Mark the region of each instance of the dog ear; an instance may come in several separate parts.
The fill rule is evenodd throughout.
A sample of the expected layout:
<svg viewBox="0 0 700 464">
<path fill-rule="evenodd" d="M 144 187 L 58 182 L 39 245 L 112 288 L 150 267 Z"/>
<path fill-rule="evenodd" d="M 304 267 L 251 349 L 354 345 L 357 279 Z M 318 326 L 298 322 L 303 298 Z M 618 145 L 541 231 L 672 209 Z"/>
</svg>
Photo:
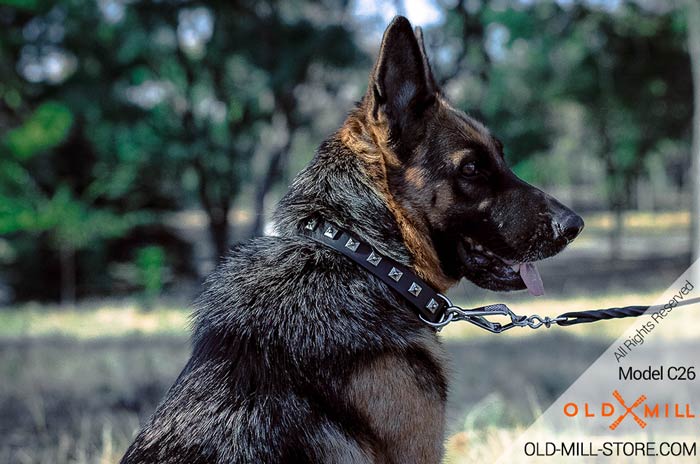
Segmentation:
<svg viewBox="0 0 700 464">
<path fill-rule="evenodd" d="M 434 78 L 432 70 L 426 51 L 424 41 L 424 37 L 422 29 L 419 25 L 415 29 L 415 33 L 416 39 L 418 43 L 423 63 L 424 70 L 426 74 L 426 80 L 428 83 L 429 89 L 434 93 L 438 92 L 438 87 Z"/>
<path fill-rule="evenodd" d="M 372 114 L 376 118 L 381 111 L 388 117 L 393 138 L 411 122 L 410 118 L 418 116 L 435 100 L 435 89 L 434 80 L 422 44 L 422 33 L 418 30 L 420 41 L 416 36 L 409 21 L 405 17 L 397 16 L 385 30 L 378 58 L 370 78 L 368 97 Z"/>
</svg>

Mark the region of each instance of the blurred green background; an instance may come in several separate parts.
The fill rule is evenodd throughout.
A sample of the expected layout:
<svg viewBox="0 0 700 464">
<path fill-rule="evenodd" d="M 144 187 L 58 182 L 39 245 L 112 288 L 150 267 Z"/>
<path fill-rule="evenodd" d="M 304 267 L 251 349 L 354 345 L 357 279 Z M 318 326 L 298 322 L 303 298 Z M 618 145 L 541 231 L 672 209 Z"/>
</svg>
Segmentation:
<svg viewBox="0 0 700 464">
<path fill-rule="evenodd" d="M 397 12 L 422 26 L 437 78 L 453 104 L 484 121 L 504 142 L 509 162 L 520 176 L 553 194 L 583 215 L 587 229 L 568 250 L 540 266 L 549 296 L 537 301 L 522 294 L 495 295 L 463 282 L 451 295 L 466 306 L 495 300 L 513 302 L 514 309 L 544 314 L 609 305 L 648 303 L 698 256 L 700 124 L 693 114 L 700 103 L 700 4 L 693 0 L 394 0 L 257 1 L 121 0 L 0 0 L 0 462 L 43 463 L 115 462 L 181 369 L 188 355 L 188 307 L 202 280 L 232 243 L 268 232 L 271 213 L 293 175 L 310 160 L 317 145 L 333 131 L 362 93 L 385 26 Z M 456 462 L 489 462 L 488 447 L 521 429 L 594 359 L 624 324 L 571 330 L 552 329 L 545 334 L 489 336 L 469 328 L 451 328 L 443 335 L 454 360 L 449 416 L 449 458 Z M 680 321 L 679 340 L 689 343 L 694 334 Z M 547 371 L 553 351 L 560 359 L 556 372 Z"/>
</svg>

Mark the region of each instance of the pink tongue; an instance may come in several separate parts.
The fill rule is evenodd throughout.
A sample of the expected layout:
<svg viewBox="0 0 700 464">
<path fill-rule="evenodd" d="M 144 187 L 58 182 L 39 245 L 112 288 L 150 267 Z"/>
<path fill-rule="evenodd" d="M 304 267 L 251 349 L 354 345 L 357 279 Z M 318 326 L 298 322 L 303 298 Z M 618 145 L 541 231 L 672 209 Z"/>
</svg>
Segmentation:
<svg viewBox="0 0 700 464">
<path fill-rule="evenodd" d="M 532 263 L 523 263 L 519 265 L 519 271 L 522 279 L 531 295 L 536 296 L 540 296 L 544 295 L 544 288 L 542 280 L 537 267 Z"/>
</svg>

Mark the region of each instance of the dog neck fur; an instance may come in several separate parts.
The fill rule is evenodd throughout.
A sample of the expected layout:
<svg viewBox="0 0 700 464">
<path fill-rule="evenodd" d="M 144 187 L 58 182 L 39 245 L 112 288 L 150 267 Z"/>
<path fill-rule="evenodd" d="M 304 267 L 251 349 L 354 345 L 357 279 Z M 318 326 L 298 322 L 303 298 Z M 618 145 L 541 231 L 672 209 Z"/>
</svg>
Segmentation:
<svg viewBox="0 0 700 464">
<path fill-rule="evenodd" d="M 399 160 L 389 144 L 388 129 L 384 120 L 370 120 L 361 106 L 350 114 L 341 129 L 322 144 L 310 164 L 298 174 L 292 183 L 288 192 L 282 199 L 274 216 L 275 228 L 280 235 L 285 236 L 300 233 L 307 219 L 319 216 L 355 233 L 381 253 L 413 269 L 415 273 L 439 291 L 445 291 L 456 282 L 442 272 L 439 260 L 426 226 L 408 214 L 392 194 L 388 181 L 387 170 L 398 168 Z"/>
<path fill-rule="evenodd" d="M 439 291 L 445 291 L 457 282 L 449 277 L 442 271 L 441 265 L 427 226 L 421 218 L 412 215 L 393 194 L 389 181 L 389 172 L 403 169 L 402 164 L 397 155 L 391 147 L 388 122 L 382 112 L 371 116 L 362 106 L 349 115 L 339 133 L 341 140 L 352 152 L 366 163 L 368 172 L 379 196 L 383 199 L 395 220 L 402 237 L 403 242 L 413 257 L 413 271 Z"/>
</svg>

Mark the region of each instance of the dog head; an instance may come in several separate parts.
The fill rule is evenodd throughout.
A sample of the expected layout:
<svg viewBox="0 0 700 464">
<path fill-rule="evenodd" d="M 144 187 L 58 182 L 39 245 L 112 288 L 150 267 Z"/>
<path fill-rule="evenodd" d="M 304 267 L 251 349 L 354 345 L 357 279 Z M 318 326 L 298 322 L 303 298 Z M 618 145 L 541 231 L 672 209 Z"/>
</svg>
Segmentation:
<svg viewBox="0 0 700 464">
<path fill-rule="evenodd" d="M 512 290 L 528 288 L 535 296 L 543 293 L 542 283 L 534 262 L 558 253 L 579 234 L 583 227 L 582 219 L 551 196 L 519 179 L 507 165 L 501 143 L 484 125 L 451 106 L 441 93 L 432 74 L 419 30 L 414 32 L 407 19 L 398 16 L 385 31 L 378 59 L 371 74 L 368 89 L 359 109 L 365 138 L 370 138 L 378 150 L 388 203 L 397 217 L 405 239 L 416 257 L 417 272 L 439 288 L 449 281 L 453 283 L 464 277 L 483 287 L 493 290 Z M 354 126 L 351 116 L 345 126 Z"/>
</svg>

